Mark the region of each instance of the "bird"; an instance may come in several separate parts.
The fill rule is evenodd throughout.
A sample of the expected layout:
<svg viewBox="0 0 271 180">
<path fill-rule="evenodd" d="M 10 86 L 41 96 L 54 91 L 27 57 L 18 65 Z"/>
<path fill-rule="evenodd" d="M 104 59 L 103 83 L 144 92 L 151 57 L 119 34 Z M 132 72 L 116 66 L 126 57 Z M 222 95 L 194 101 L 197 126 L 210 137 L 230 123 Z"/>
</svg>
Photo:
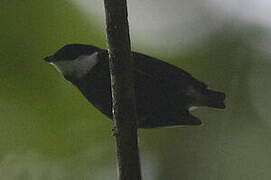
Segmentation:
<svg viewBox="0 0 271 180">
<path fill-rule="evenodd" d="M 187 126 L 194 126 L 202 124 L 201 120 L 191 114 L 192 109 L 204 106 L 221 109 L 225 109 L 225 93 L 209 89 L 206 84 L 196 79 L 182 69 L 178 67 L 156 58 L 137 52 L 132 51 L 131 55 L 134 60 L 134 81 L 137 121 L 137 128 L 153 128 L 164 127 Z M 107 50 L 92 45 L 82 44 L 67 44 L 60 48 L 52 55 L 45 57 L 43 60 L 53 65 L 66 80 L 70 82 L 80 90 L 84 97 L 100 111 L 109 118 L 113 120 L 112 107 L 111 83 L 109 67 L 109 56 Z"/>
</svg>

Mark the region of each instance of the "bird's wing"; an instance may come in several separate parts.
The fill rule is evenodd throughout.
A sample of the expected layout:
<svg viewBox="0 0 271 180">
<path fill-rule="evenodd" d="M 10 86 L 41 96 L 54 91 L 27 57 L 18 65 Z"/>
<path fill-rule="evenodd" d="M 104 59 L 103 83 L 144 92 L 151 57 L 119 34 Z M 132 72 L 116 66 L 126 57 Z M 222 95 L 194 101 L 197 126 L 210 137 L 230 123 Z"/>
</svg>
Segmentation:
<svg viewBox="0 0 271 180">
<path fill-rule="evenodd" d="M 153 78 L 154 79 L 160 80 L 164 80 L 170 82 L 186 84 L 190 85 L 194 85 L 202 88 L 206 88 L 206 85 L 203 83 L 194 78 L 188 73 L 183 70 L 182 69 L 168 63 L 160 60 L 140 53 L 134 52 L 132 53 L 135 63 L 136 72 L 139 73 L 144 74 Z"/>
<path fill-rule="evenodd" d="M 152 57 L 136 52 L 132 52 L 132 55 L 134 59 L 136 73 L 152 78 L 154 80 L 162 81 L 175 84 L 178 84 L 183 87 L 186 86 L 192 86 L 197 87 L 200 89 L 205 89 L 208 87 L 204 83 L 194 78 L 187 72 L 178 67 L 175 66 L 168 63 Z M 107 50 L 102 49 L 99 53 L 100 59 L 106 60 L 103 62 L 107 64 L 108 64 L 108 54 Z"/>
<path fill-rule="evenodd" d="M 138 126 L 142 128 L 149 128 L 169 126 L 184 125 L 197 125 L 202 124 L 200 120 L 190 114 L 187 108 L 179 98 L 176 98 L 176 93 L 178 93 L 174 87 L 175 84 L 178 84 L 177 88 L 195 84 L 205 87 L 206 85 L 195 79 L 188 73 L 174 66 L 162 61 L 136 52 L 132 52 L 135 64 L 136 81 L 135 85 L 136 91 L 142 93 L 137 93 L 137 104 L 138 116 L 140 119 Z M 98 54 L 103 61 L 105 66 L 109 67 L 108 62 L 108 54 L 106 50 L 102 50 Z M 180 97 L 183 97 L 182 93 Z"/>
</svg>

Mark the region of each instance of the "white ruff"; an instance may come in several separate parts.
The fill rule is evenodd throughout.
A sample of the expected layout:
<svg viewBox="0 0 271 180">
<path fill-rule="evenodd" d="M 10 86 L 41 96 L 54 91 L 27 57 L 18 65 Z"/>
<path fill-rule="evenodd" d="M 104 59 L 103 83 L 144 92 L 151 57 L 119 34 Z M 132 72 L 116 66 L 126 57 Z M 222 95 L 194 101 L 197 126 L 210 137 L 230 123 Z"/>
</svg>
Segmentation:
<svg viewBox="0 0 271 180">
<path fill-rule="evenodd" d="M 94 54 L 89 55 L 79 56 L 77 59 L 69 61 L 59 61 L 50 63 L 58 70 L 58 71 L 64 75 L 69 75 L 73 76 L 77 78 L 80 78 L 87 74 L 91 69 L 94 65 L 96 65 L 98 61 L 97 56 L 98 53 L 96 52 L 92 53 Z"/>
<path fill-rule="evenodd" d="M 199 108 L 196 106 L 191 106 L 191 108 L 190 106 L 188 110 L 190 111 L 190 112 L 195 110 Z"/>
</svg>

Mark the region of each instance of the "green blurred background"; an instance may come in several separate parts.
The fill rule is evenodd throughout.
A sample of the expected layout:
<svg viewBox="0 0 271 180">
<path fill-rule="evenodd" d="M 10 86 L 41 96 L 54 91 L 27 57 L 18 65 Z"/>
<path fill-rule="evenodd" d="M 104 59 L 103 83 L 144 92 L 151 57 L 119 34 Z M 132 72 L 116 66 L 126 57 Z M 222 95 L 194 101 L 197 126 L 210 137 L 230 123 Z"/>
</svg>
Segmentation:
<svg viewBox="0 0 271 180">
<path fill-rule="evenodd" d="M 235 179 L 246 180 L 269 180 L 271 176 L 271 145 L 270 78 L 271 73 L 270 48 L 270 25 L 256 18 L 252 21 L 253 14 L 239 13 L 244 2 L 240 0 L 235 4 L 222 4 L 222 8 L 211 0 L 156 1 L 149 0 L 145 1 L 128 1 L 133 49 L 163 59 L 184 69 L 213 88 L 227 93 L 226 110 L 203 108 L 197 110 L 193 113 L 204 121 L 204 126 L 179 128 L 163 128 L 139 131 L 142 168 L 144 180 L 231 180 Z M 0 0 L 0 74 L 0 180 L 85 180 L 92 179 L 99 180 L 116 179 L 115 156 L 115 145 L 111 130 L 113 123 L 90 105 L 77 89 L 67 82 L 50 66 L 42 61 L 42 58 L 52 53 L 65 44 L 72 43 L 86 43 L 106 48 L 106 43 L 103 16 L 103 2 L 96 0 L 74 0 L 42 1 L 26 0 L 16 1 Z M 255 7 L 246 5 L 249 11 L 254 8 L 256 14 L 265 13 Z"/>
</svg>

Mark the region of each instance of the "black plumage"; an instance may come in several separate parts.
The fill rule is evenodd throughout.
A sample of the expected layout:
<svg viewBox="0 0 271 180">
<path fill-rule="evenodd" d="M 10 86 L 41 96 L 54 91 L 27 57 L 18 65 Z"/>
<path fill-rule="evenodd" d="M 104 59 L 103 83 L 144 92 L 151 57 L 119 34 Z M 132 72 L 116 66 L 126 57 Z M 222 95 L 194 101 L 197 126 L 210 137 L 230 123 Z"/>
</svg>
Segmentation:
<svg viewBox="0 0 271 180">
<path fill-rule="evenodd" d="M 207 106 L 217 108 L 225 108 L 224 102 L 225 94 L 223 93 L 207 89 L 207 86 L 203 83 L 194 78 L 188 73 L 181 69 L 155 58 L 136 52 L 132 52 L 135 64 L 135 83 L 136 105 L 138 120 L 138 128 L 149 128 L 182 125 L 200 125 L 201 121 L 189 113 L 189 108 L 193 106 Z M 107 51 L 90 45 L 74 44 L 64 46 L 52 56 L 45 58 L 45 60 L 50 62 L 65 61 L 71 61 L 83 55 L 86 56 L 97 52 L 97 63 L 83 76 L 79 78 L 74 76 L 73 74 L 64 74 L 65 78 L 79 88 L 83 95 L 98 109 L 110 118 L 112 119 L 112 109 L 111 86 L 108 57 Z"/>
</svg>

